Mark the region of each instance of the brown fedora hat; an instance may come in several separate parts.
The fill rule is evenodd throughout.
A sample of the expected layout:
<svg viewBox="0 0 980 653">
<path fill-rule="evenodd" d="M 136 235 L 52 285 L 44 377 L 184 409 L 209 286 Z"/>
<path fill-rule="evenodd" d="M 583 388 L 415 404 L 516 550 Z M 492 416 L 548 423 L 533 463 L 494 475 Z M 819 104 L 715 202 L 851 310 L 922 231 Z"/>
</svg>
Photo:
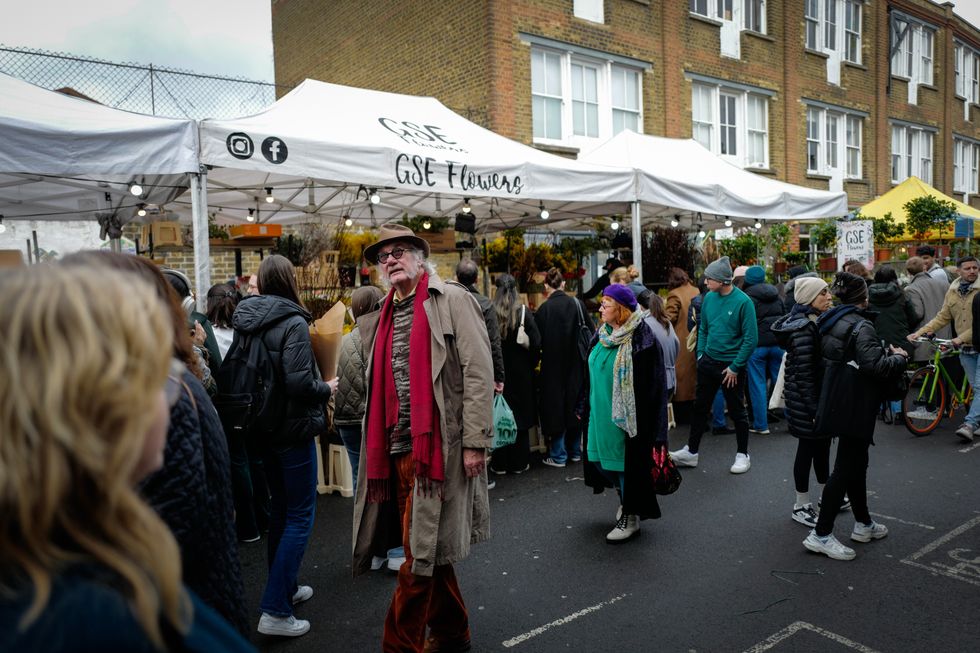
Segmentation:
<svg viewBox="0 0 980 653">
<path fill-rule="evenodd" d="M 423 251 L 427 258 L 430 253 L 430 247 L 427 241 L 415 235 L 413 231 L 406 226 L 396 223 L 385 223 L 380 227 L 377 241 L 365 249 L 364 253 L 364 257 L 372 263 L 377 263 L 377 258 L 378 250 L 387 243 L 398 241 L 403 241 L 411 243 Z"/>
</svg>

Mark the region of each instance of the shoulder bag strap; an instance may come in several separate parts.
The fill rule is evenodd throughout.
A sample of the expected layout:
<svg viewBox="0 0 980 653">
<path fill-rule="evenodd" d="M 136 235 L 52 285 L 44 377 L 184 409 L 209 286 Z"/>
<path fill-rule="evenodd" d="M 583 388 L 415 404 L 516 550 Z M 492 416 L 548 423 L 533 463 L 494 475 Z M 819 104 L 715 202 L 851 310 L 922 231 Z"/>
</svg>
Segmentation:
<svg viewBox="0 0 980 653">
<path fill-rule="evenodd" d="M 581 303 L 578 299 L 573 297 L 572 298 L 576 305 L 579 316 L 579 324 L 578 322 L 579 327 L 584 326 L 584 317 L 581 305 Z"/>
<path fill-rule="evenodd" d="M 525 307 L 522 303 L 521 308 L 521 315 L 520 326 L 523 330 L 524 327 L 525 315 Z"/>
</svg>

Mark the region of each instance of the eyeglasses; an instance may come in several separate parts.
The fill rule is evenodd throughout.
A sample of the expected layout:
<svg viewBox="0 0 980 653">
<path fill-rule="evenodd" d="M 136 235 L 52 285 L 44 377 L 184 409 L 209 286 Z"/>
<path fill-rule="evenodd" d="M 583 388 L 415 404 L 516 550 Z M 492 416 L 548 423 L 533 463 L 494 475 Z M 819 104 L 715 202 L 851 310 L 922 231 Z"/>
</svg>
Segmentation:
<svg viewBox="0 0 980 653">
<path fill-rule="evenodd" d="M 385 264 L 390 256 L 396 260 L 400 260 L 405 252 L 413 250 L 402 248 L 395 248 L 388 252 L 383 252 L 378 255 L 378 262 L 381 264 Z"/>
</svg>

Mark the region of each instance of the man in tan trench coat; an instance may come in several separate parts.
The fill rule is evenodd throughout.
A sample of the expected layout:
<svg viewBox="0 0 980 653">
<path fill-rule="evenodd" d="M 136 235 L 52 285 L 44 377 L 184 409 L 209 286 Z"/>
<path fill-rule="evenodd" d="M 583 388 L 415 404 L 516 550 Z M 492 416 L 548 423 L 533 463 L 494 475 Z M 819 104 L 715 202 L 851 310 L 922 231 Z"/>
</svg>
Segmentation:
<svg viewBox="0 0 980 653">
<path fill-rule="evenodd" d="M 401 224 L 382 225 L 378 241 L 365 250 L 365 258 L 378 264 L 380 272 L 392 288 L 377 310 L 358 319 L 366 363 L 367 402 L 354 515 L 353 571 L 356 576 L 370 568 L 372 554 L 392 545 L 392 515 L 397 515 L 406 558 L 398 573 L 398 583 L 384 626 L 383 651 L 465 651 L 471 649 L 468 616 L 451 564 L 467 557 L 471 544 L 488 538 L 489 511 L 485 458 L 492 441 L 493 372 L 488 334 L 478 305 L 463 285 L 442 281 L 427 264 L 429 245 Z"/>
</svg>

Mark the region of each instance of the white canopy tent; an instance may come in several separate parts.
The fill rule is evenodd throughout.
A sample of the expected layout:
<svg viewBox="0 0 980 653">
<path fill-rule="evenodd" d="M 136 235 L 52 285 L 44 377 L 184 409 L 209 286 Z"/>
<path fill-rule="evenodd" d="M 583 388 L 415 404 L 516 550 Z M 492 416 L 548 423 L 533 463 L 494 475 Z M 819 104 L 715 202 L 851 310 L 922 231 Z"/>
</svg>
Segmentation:
<svg viewBox="0 0 980 653">
<path fill-rule="evenodd" d="M 134 217 L 140 205 L 163 204 L 182 194 L 199 172 L 197 127 L 193 121 L 161 118 L 121 111 L 87 100 L 44 89 L 0 73 L 0 215 L 11 220 L 98 220 L 100 224 L 120 226 Z M 134 181 L 144 188 L 139 197 L 131 193 L 130 186 Z M 196 266 L 198 273 L 208 262 L 197 259 Z"/>
<path fill-rule="evenodd" d="M 259 115 L 231 120 L 205 120 L 200 123 L 201 162 L 215 168 L 209 175 L 209 204 L 225 217 L 243 222 L 252 208 L 260 222 L 299 222 L 315 217 L 348 217 L 360 224 L 375 225 L 410 214 L 451 216 L 462 209 L 467 199 L 482 229 L 509 227 L 514 220 L 537 219 L 543 205 L 555 219 L 600 215 L 625 210 L 634 193 L 634 172 L 622 168 L 584 163 L 542 152 L 491 132 L 457 114 L 432 97 L 409 96 L 307 80 Z M 269 188 L 274 202 L 264 202 Z"/>
</svg>

